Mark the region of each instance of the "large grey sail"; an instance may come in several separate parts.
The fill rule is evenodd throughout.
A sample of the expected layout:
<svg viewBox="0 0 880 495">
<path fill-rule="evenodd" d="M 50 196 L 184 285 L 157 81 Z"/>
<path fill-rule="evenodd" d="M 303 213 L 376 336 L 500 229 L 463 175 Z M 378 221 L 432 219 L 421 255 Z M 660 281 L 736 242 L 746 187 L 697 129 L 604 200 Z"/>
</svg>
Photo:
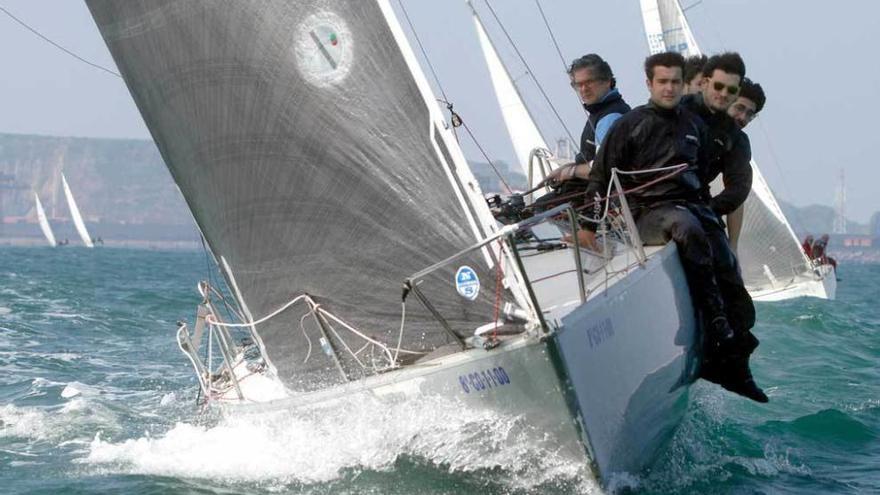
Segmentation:
<svg viewBox="0 0 880 495">
<path fill-rule="evenodd" d="M 256 320 L 300 294 L 308 293 L 329 311 L 373 337 L 395 341 L 400 323 L 401 283 L 409 275 L 473 243 L 481 232 L 473 207 L 465 200 L 450 141 L 432 114 L 386 18 L 388 5 L 366 0 L 236 1 L 138 1 L 86 0 L 90 10 L 172 174 L 247 315 Z M 287 387 L 308 391 L 340 380 L 332 360 L 317 347 L 320 333 L 312 318 L 301 319 L 306 310 L 299 306 L 257 327 L 265 353 Z M 421 288 L 456 333 L 463 336 L 491 320 L 510 293 L 496 290 L 494 272 L 488 271 L 486 258 L 480 253 L 429 276 Z M 403 347 L 430 350 L 451 340 L 438 321 L 414 301 L 408 303 Z M 459 265 L 470 265 L 483 283 L 474 301 L 457 294 L 454 279 Z M 342 351 L 344 369 L 353 377 L 363 371 Z M 338 349 L 347 345 L 330 335 Z"/>
</svg>

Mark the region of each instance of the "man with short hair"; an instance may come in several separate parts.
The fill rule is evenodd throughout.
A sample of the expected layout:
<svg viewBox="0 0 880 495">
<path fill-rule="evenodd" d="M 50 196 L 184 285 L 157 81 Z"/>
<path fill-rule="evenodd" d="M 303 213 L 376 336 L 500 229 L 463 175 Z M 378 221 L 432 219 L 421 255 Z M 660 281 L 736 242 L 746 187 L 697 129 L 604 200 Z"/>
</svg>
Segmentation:
<svg viewBox="0 0 880 495">
<path fill-rule="evenodd" d="M 619 118 L 598 150 L 590 175 L 586 195 L 588 201 L 594 201 L 595 208 L 588 210 L 587 214 L 601 217 L 604 203 L 598 199 L 605 195 L 614 168 L 624 171 L 649 171 L 684 164 L 682 171 L 668 179 L 645 186 L 650 180 L 658 177 L 658 173 L 620 176 L 622 188 L 632 191 L 626 195 L 642 239 L 646 244 L 663 245 L 671 240 L 676 243 L 694 303 L 704 321 L 704 357 L 713 372 L 712 378 L 727 389 L 760 402 L 766 402 L 767 398 L 751 377 L 747 366 L 742 369 L 740 343 L 728 320 L 728 313 L 716 273 L 713 244 L 725 241 L 720 222 L 709 207 L 702 193 L 701 170 L 707 159 L 708 130 L 701 120 L 679 104 L 682 96 L 685 59 L 678 53 L 668 52 L 650 56 L 645 60 L 646 83 L 651 96 L 648 104 L 636 108 Z M 595 250 L 595 225 L 588 222 L 586 230 L 579 231 L 579 241 Z M 726 365 L 732 361 L 736 369 Z"/>
<path fill-rule="evenodd" d="M 710 138 L 709 163 L 704 178 L 704 193 L 709 200 L 712 208 L 719 216 L 730 214 L 743 204 L 751 190 L 752 176 L 750 143 L 747 136 L 739 130 L 736 124 L 727 112 L 738 96 L 742 80 L 745 76 L 745 65 L 738 53 L 729 52 L 710 57 L 703 69 L 704 84 L 701 93 L 686 96 L 682 100 L 683 105 L 702 119 L 709 128 Z M 724 190 L 719 194 L 711 198 L 708 186 L 720 173 L 723 178 Z"/>
<path fill-rule="evenodd" d="M 717 216 L 727 215 L 730 226 L 728 230 L 729 241 L 723 230 L 716 229 L 713 222 L 704 222 L 709 232 L 708 237 L 712 245 L 718 283 L 728 310 L 729 323 L 736 333 L 737 351 L 725 358 L 704 360 L 701 376 L 729 388 L 724 383 L 752 380 L 747 358 L 760 343 L 750 330 L 755 324 L 755 310 L 750 296 L 745 288 L 738 262 L 730 244 L 736 244 L 742 223 L 741 207 L 752 190 L 751 150 L 748 138 L 727 113 L 738 96 L 747 69 L 740 55 L 732 51 L 710 57 L 703 68 L 703 87 L 700 93 L 684 97 L 681 104 L 700 117 L 707 127 L 709 136 L 708 157 L 703 173 L 703 197 Z M 723 180 L 723 191 L 713 198 L 710 193 L 710 183 L 720 174 Z"/>
<path fill-rule="evenodd" d="M 606 134 L 616 120 L 629 111 L 630 107 L 623 99 L 616 86 L 616 82 L 610 65 L 597 54 L 588 54 L 573 61 L 568 71 L 571 86 L 577 93 L 588 114 L 588 118 L 581 136 L 580 149 L 573 163 L 556 169 L 548 175 L 544 182 L 558 185 L 564 183 L 558 195 L 581 190 L 586 186 L 585 182 L 588 177 L 591 163 Z"/>
<path fill-rule="evenodd" d="M 686 61 L 684 73 L 685 88 L 684 93 L 685 95 L 698 93 L 701 92 L 704 78 L 702 74 L 703 68 L 708 60 L 708 56 L 700 54 L 689 57 Z"/>
<path fill-rule="evenodd" d="M 739 94 L 737 98 L 728 110 L 728 114 L 734 120 L 738 127 L 742 130 L 761 112 L 765 105 L 766 101 L 766 96 L 763 89 L 760 84 L 754 82 L 747 77 L 743 79 Z"/>
</svg>

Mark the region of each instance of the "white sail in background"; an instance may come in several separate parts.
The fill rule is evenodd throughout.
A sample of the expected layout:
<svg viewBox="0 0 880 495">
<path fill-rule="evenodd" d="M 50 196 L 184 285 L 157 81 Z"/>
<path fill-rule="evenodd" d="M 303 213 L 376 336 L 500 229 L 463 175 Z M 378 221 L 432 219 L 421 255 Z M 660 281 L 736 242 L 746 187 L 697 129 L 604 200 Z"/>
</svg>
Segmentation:
<svg viewBox="0 0 880 495">
<path fill-rule="evenodd" d="M 803 251 L 798 239 L 756 163 L 753 159 L 751 163 L 753 174 L 752 190 L 744 205 L 744 220 L 737 251 L 746 285 L 750 292 L 756 293 L 775 287 L 792 283 L 805 272 L 811 271 L 811 263 Z M 651 54 L 667 51 L 676 51 L 687 57 L 702 54 L 678 0 L 640 0 L 646 36 Z M 719 178 L 713 186 L 713 192 L 722 188 Z"/>
<path fill-rule="evenodd" d="M 57 246 L 56 239 L 49 223 L 44 209 L 37 193 L 35 191 L 35 200 L 36 208 L 39 224 L 47 240 L 52 247 Z"/>
<path fill-rule="evenodd" d="M 482 22 L 472 4 L 468 3 L 472 10 L 473 17 L 479 40 L 500 109 L 518 160 L 524 174 L 529 178 L 529 160 L 531 152 L 536 148 L 549 149 L 545 139 L 541 134 L 513 81 L 486 32 Z M 537 182 L 540 177 L 534 174 Z"/>
<path fill-rule="evenodd" d="M 640 0 L 644 25 L 650 52 L 651 54 L 667 51 L 672 51 L 680 53 L 686 57 L 701 54 L 700 50 L 682 9 L 677 0 Z"/>
<path fill-rule="evenodd" d="M 63 187 L 71 215 L 73 221 L 77 231 L 85 246 L 90 248 L 94 247 L 93 243 L 84 223 L 83 219 L 74 198 L 68 183 L 63 173 L 61 174 Z"/>
</svg>

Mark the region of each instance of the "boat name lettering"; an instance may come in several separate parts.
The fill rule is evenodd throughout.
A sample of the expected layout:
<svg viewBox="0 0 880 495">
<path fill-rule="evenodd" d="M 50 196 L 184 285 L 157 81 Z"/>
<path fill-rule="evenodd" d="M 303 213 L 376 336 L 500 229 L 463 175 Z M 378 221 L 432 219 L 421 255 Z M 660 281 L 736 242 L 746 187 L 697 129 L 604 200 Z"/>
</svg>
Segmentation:
<svg viewBox="0 0 880 495">
<path fill-rule="evenodd" d="M 614 336 L 614 327 L 610 318 L 605 318 L 605 319 L 588 328 L 586 332 L 590 348 L 596 348 Z"/>
<path fill-rule="evenodd" d="M 488 370 L 477 371 L 462 375 L 458 377 L 459 384 L 465 393 L 470 393 L 473 391 L 481 391 L 506 385 L 510 383 L 510 377 L 502 367 L 496 367 Z"/>
</svg>

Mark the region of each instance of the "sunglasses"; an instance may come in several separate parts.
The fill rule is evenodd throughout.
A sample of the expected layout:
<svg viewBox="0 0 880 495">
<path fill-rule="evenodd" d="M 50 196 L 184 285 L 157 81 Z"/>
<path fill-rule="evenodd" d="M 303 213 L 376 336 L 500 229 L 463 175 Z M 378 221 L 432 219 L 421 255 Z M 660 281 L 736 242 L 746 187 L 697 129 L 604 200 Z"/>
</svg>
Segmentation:
<svg viewBox="0 0 880 495">
<path fill-rule="evenodd" d="M 729 86 L 717 81 L 713 83 L 713 87 L 716 91 L 720 92 L 726 88 L 726 91 L 728 94 L 733 96 L 739 94 L 740 88 L 739 86 Z"/>
</svg>

